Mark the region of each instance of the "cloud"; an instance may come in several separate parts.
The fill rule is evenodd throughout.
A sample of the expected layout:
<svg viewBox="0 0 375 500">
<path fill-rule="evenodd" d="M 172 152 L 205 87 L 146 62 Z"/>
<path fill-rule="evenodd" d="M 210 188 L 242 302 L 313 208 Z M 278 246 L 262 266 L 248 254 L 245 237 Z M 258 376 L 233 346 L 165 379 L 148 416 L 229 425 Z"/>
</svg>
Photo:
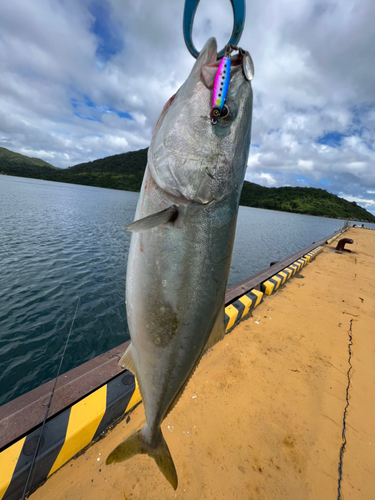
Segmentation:
<svg viewBox="0 0 375 500">
<path fill-rule="evenodd" d="M 157 2 L 121 0 L 15 0 L 0 3 L 0 145 L 12 150 L 39 157 L 61 167 L 148 146 L 153 127 L 164 104 L 186 79 L 194 61 L 185 48 L 182 33 L 183 3 L 161 0 Z M 352 200 L 373 211 L 371 200 L 375 200 L 375 98 L 373 87 L 375 32 L 373 28 L 375 4 L 372 0 L 314 1 L 271 0 L 267 2 L 248 2 L 246 26 L 240 44 L 252 54 L 255 66 L 252 143 L 246 178 L 266 186 L 296 185 L 321 187 Z M 232 30 L 232 12 L 229 0 L 200 0 L 192 36 L 198 50 L 210 36 L 216 36 L 220 49 L 226 44 Z"/>
</svg>

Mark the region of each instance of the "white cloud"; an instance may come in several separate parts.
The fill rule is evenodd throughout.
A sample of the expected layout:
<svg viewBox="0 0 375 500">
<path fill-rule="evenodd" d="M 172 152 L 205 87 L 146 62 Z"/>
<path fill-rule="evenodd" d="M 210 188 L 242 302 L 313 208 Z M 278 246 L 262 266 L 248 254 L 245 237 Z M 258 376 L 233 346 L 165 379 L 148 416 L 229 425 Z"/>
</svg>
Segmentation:
<svg viewBox="0 0 375 500">
<path fill-rule="evenodd" d="M 276 185 L 277 181 L 277 179 L 272 174 L 263 172 L 259 173 L 257 172 L 253 172 L 248 170 L 246 176 L 246 180 L 254 183 L 261 184 L 267 187 L 272 187 Z"/>
<path fill-rule="evenodd" d="M 182 33 L 183 3 L 161 0 L 157 2 L 121 0 L 102 2 L 91 0 L 14 0 L 0 3 L 0 146 L 41 158 L 62 167 L 125 151 L 146 147 L 151 139 L 153 127 L 164 104 L 185 80 L 194 61 L 185 48 Z M 346 193 L 367 207 L 375 194 L 375 99 L 373 84 L 375 33 L 373 26 L 375 7 L 373 0 L 313 1 L 271 0 L 267 2 L 248 2 L 246 25 L 240 45 L 251 52 L 255 65 L 252 147 L 248 163 L 247 178 L 266 186 L 305 185 L 326 188 L 337 194 Z M 209 36 L 216 36 L 220 47 L 224 46 L 232 30 L 232 13 L 229 0 L 200 0 L 193 32 L 195 45 L 200 49 Z"/>
<path fill-rule="evenodd" d="M 361 197 L 359 197 L 348 195 L 344 193 L 339 193 L 339 196 L 351 202 L 355 202 L 364 208 L 370 211 L 374 212 L 375 210 L 375 203 L 374 199 L 365 199 Z"/>
<path fill-rule="evenodd" d="M 302 168 L 301 169 L 306 171 L 310 171 L 313 169 L 314 163 L 313 161 L 309 160 L 298 160 L 298 166 Z"/>
</svg>

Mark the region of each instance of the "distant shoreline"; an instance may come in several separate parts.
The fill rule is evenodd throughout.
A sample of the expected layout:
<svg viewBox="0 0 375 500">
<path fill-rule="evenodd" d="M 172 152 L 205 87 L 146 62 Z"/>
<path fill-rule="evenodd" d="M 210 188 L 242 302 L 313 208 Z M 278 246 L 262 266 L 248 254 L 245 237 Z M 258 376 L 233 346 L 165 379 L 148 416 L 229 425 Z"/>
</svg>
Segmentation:
<svg viewBox="0 0 375 500">
<path fill-rule="evenodd" d="M 337 217 L 325 215 L 317 215 L 304 213 L 273 209 L 269 208 L 257 207 L 246 205 L 240 203 L 240 206 L 248 208 L 253 208 L 261 210 L 273 211 L 274 212 L 289 213 L 295 215 L 300 215 L 304 216 L 325 218 L 335 220 L 347 221 L 355 223 L 375 224 L 375 222 L 371 222 L 366 220 L 362 220 L 353 218 L 347 218 Z M 33 180 L 49 182 L 53 182 L 59 184 L 65 184 L 82 187 L 86 187 L 102 189 L 106 189 L 116 191 L 122 191 L 132 193 L 139 194 L 139 191 L 130 190 L 99 186 L 94 186 L 86 184 L 81 184 L 70 182 L 63 180 L 53 180 L 28 177 L 17 176 L 4 173 L 1 172 L 0 175 L 22 179 L 29 179 Z"/>
<path fill-rule="evenodd" d="M 0 147 L 0 171 L 3 175 L 30 178 L 58 182 L 134 192 L 140 192 L 148 157 L 148 148 L 114 155 L 62 169 L 57 168 L 46 162 L 37 158 L 31 158 Z M 333 219 L 375 223 L 375 216 L 359 205 L 355 201 L 350 202 L 321 188 L 305 187 L 266 187 L 245 180 L 243 186 L 239 202 L 241 206 L 271 210 L 282 212 L 323 217 Z"/>
</svg>

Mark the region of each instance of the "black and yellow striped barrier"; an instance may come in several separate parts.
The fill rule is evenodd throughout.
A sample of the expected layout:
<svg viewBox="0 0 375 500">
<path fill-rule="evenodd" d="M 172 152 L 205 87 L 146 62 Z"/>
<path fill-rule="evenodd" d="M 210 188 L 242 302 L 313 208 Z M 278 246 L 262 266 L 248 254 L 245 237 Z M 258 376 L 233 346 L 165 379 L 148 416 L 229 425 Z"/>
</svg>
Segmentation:
<svg viewBox="0 0 375 500">
<path fill-rule="evenodd" d="M 279 287 L 281 286 L 294 275 L 302 269 L 309 261 L 304 257 L 297 260 L 261 284 L 261 289 L 265 295 L 270 295 L 276 292 Z"/>
<path fill-rule="evenodd" d="M 309 262 L 311 262 L 318 254 L 322 252 L 323 248 L 324 247 L 320 246 L 318 247 L 304 256 L 307 260 Z"/>
<path fill-rule="evenodd" d="M 342 235 L 347 229 L 348 228 L 345 228 L 343 229 L 337 234 L 328 240 L 327 239 L 326 244 L 330 245 L 330 244 Z"/>
<path fill-rule="evenodd" d="M 236 300 L 231 304 L 225 307 L 225 331 L 227 332 L 235 326 L 249 314 L 251 310 L 258 306 L 262 301 L 263 297 L 263 293 L 257 290 L 252 289 L 241 297 Z"/>
<path fill-rule="evenodd" d="M 323 250 L 323 246 L 319 246 L 313 250 L 285 268 L 261 284 L 261 288 L 262 292 L 266 295 L 270 295 L 276 292 L 279 288 L 281 286 L 310 262 Z"/>
<path fill-rule="evenodd" d="M 48 421 L 45 426 L 37 459 L 34 466 L 34 474 L 32 482 L 29 486 L 29 491 L 37 486 L 104 432 L 114 421 L 126 413 L 141 401 L 141 397 L 133 375 L 129 372 L 124 372 L 80 401 Z M 20 500 L 23 492 L 41 429 L 40 427 L 13 444 L 0 453 L 0 500 Z"/>
</svg>

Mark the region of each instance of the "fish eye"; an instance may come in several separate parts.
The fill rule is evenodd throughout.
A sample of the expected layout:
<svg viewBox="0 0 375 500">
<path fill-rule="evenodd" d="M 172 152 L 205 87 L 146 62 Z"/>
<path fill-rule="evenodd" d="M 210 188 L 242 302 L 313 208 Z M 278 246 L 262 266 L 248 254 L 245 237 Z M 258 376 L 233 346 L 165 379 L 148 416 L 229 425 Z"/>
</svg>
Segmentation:
<svg viewBox="0 0 375 500">
<path fill-rule="evenodd" d="M 230 112 L 228 106 L 224 105 L 221 112 L 220 117 L 221 118 L 227 118 Z"/>
</svg>

